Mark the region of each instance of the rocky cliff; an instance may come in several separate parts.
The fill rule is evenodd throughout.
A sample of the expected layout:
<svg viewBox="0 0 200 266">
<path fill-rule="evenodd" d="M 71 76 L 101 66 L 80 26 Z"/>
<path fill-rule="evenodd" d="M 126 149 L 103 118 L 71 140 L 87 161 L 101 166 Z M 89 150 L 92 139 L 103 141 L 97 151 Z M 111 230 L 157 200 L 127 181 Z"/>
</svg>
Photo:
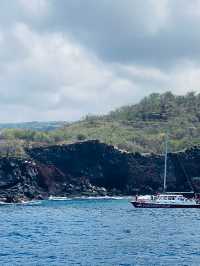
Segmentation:
<svg viewBox="0 0 200 266">
<path fill-rule="evenodd" d="M 79 196 L 83 195 L 87 196 L 108 195 L 131 195 L 137 193 L 150 193 L 162 191 L 163 179 L 164 159 L 162 155 L 148 154 L 144 155 L 137 153 L 134 154 L 121 151 L 112 146 L 107 145 L 98 141 L 86 141 L 68 145 L 45 147 L 29 149 L 26 151 L 30 159 L 4 158 L 0 158 L 0 200 L 8 202 L 18 202 L 22 200 L 39 199 L 45 199 L 51 195 L 56 196 Z M 181 152 L 168 154 L 168 164 L 167 187 L 169 191 L 189 191 L 193 188 L 196 192 L 200 192 L 200 148 L 196 147 L 192 149 Z"/>
</svg>

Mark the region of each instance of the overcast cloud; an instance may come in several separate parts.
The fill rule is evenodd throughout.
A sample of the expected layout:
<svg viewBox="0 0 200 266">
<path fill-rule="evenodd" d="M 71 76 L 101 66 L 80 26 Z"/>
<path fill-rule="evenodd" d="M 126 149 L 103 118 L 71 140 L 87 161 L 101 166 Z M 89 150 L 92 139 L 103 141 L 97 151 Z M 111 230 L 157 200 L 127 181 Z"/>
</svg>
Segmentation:
<svg viewBox="0 0 200 266">
<path fill-rule="evenodd" d="M 136 103 L 143 97 L 152 92 L 163 92 L 170 89 L 177 94 L 184 94 L 189 91 L 200 92 L 200 0 L 194 0 L 95 0 L 1 0 L 0 5 L 0 122 L 43 120 L 66 120 L 71 121 L 81 118 L 87 114 L 102 114 L 122 105 Z"/>
</svg>

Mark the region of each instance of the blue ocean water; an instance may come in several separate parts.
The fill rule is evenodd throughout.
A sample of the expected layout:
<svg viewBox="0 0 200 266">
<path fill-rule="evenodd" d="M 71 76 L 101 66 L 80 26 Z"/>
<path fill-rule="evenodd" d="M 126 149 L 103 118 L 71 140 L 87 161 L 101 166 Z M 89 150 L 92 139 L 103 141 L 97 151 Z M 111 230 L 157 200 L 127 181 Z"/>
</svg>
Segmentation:
<svg viewBox="0 0 200 266">
<path fill-rule="evenodd" d="M 0 265 L 70 265 L 122 265 L 126 266 L 131 265 L 200 265 L 200 210 L 196 209 L 137 209 L 133 208 L 128 199 L 100 199 L 96 200 L 88 199 L 73 199 L 75 200 L 50 201 L 36 202 L 32 204 L 20 205 L 4 205 L 0 206 Z"/>
</svg>

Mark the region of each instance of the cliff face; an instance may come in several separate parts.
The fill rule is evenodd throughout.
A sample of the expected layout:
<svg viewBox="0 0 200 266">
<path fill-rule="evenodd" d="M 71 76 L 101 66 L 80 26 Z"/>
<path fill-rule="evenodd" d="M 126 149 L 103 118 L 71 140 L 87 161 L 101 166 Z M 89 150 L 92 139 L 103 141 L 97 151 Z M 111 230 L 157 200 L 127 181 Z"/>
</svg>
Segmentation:
<svg viewBox="0 0 200 266">
<path fill-rule="evenodd" d="M 84 195 L 88 196 L 107 195 L 129 195 L 137 193 L 150 193 L 162 191 L 164 163 L 163 156 L 151 154 L 149 155 L 134 154 L 123 152 L 111 146 L 95 141 L 88 141 L 67 145 L 53 146 L 46 148 L 36 148 L 27 150 L 30 160 L 22 160 L 14 158 L 0 158 L 0 200 L 11 202 L 30 199 L 44 199 L 51 195 L 58 196 L 77 196 Z M 167 186 L 169 191 L 190 191 L 192 186 L 196 191 L 200 191 L 200 148 L 194 148 L 184 152 L 169 154 L 168 163 L 168 169 Z"/>
</svg>

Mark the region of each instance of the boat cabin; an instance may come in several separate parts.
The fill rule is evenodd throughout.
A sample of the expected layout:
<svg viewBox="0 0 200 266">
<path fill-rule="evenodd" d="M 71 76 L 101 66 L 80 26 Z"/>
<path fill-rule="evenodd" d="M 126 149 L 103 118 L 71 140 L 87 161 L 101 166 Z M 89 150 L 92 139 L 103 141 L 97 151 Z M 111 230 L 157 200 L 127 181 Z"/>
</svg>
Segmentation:
<svg viewBox="0 0 200 266">
<path fill-rule="evenodd" d="M 180 203 L 187 204 L 195 203 L 195 199 L 194 198 L 190 198 L 190 199 L 186 197 L 181 194 L 160 194 L 156 195 L 150 195 L 138 196 L 136 199 L 136 201 L 141 202 L 146 202 L 159 203 L 176 204 Z"/>
<path fill-rule="evenodd" d="M 183 201 L 188 200 L 187 198 L 182 195 L 176 195 L 170 194 L 172 195 L 168 194 L 163 194 L 155 196 L 157 200 L 169 200 L 167 201 L 179 200 Z"/>
</svg>

